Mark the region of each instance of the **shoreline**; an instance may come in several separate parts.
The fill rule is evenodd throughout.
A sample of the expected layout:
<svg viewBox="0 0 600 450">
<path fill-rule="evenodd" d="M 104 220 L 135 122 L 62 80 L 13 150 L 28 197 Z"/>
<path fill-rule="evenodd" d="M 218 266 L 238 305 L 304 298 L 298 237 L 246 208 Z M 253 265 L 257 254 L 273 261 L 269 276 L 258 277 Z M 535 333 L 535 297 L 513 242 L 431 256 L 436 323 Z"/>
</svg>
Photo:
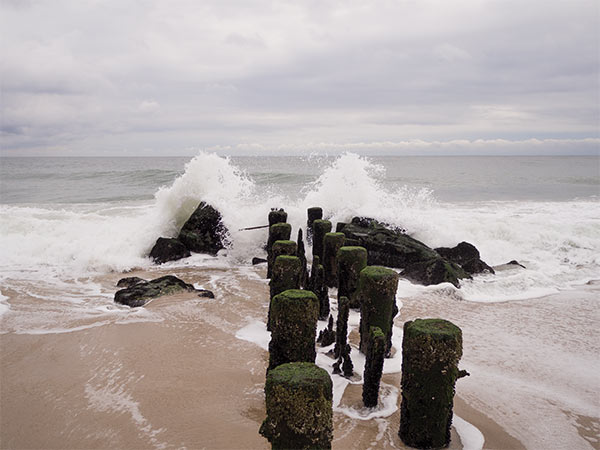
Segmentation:
<svg viewBox="0 0 600 450">
<path fill-rule="evenodd" d="M 126 323 L 136 312 L 120 311 L 105 324 L 95 325 L 108 319 L 100 317 L 79 322 L 87 327 L 66 333 L 34 334 L 3 333 L 0 337 L 1 379 L 0 448 L 97 448 L 108 447 L 269 448 L 269 443 L 257 433 L 265 416 L 263 387 L 268 355 L 260 346 L 236 338 L 236 332 L 254 320 L 264 320 L 267 308 L 268 289 L 262 268 L 214 269 L 190 267 L 186 268 L 157 268 L 152 270 L 109 274 L 97 280 L 107 292 L 115 291 L 116 281 L 124 276 L 156 277 L 170 273 L 215 291 L 216 299 L 207 299 L 188 294 L 160 298 L 143 307 L 144 318 Z M 485 439 L 484 448 L 533 448 L 503 411 L 491 409 L 489 399 L 478 395 L 495 387 L 486 385 L 487 378 L 477 378 L 482 371 L 480 353 L 486 346 L 485 342 L 472 342 L 479 332 L 468 324 L 465 328 L 465 351 L 460 366 L 473 373 L 469 381 L 458 381 L 454 413 L 481 430 Z M 509 319 L 531 307 L 531 300 L 503 304 L 477 304 L 464 301 L 454 302 L 431 293 L 403 300 L 396 326 L 417 316 L 440 316 L 469 324 L 474 318 L 494 321 L 494 310 L 510 311 Z M 399 413 L 397 409 L 390 417 L 362 421 L 334 412 L 334 448 L 404 447 L 398 437 Z M 579 414 L 581 425 L 573 427 L 581 442 L 593 447 L 599 419 Z M 39 299 L 12 299 L 15 314 L 31 314 Z M 344 394 L 343 404 L 359 404 L 361 386 L 351 385 Z M 383 382 L 400 387 L 400 373 L 384 374 Z M 454 428 L 450 449 L 463 448 Z M 493 372 L 505 370 L 501 363 L 489 361 Z M 532 413 L 515 403 L 517 416 Z M 589 289 L 595 293 L 600 287 L 594 284 Z"/>
</svg>

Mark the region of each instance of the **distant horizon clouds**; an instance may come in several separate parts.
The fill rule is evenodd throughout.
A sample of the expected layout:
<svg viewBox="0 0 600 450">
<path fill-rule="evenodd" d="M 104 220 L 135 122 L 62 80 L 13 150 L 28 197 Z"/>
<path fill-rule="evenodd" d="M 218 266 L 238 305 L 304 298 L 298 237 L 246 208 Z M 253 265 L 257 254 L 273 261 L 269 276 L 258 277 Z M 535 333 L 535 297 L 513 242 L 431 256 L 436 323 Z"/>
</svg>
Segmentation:
<svg viewBox="0 0 600 450">
<path fill-rule="evenodd" d="M 264 0 L 232 1 L 155 0 L 3 0 L 0 7 L 0 156 L 153 156 L 186 155 L 201 149 L 230 155 L 336 153 L 347 151 L 369 154 L 443 155 L 447 154 L 600 155 L 600 3 L 594 0 L 557 1 L 407 0 L 273 2 Z"/>
</svg>

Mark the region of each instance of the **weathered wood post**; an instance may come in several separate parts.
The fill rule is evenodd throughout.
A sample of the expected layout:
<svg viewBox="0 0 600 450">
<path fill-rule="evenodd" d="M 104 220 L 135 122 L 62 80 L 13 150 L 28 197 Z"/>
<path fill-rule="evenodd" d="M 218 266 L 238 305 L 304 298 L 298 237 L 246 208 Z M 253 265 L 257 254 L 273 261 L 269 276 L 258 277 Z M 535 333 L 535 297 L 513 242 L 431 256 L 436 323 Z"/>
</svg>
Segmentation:
<svg viewBox="0 0 600 450">
<path fill-rule="evenodd" d="M 282 292 L 289 289 L 300 289 L 301 263 L 299 257 L 283 254 L 276 257 L 273 267 L 272 276 L 269 283 L 270 289 L 270 299 Z M 276 245 L 280 242 L 292 242 L 290 241 L 277 241 Z"/>
<path fill-rule="evenodd" d="M 322 264 L 320 264 L 320 259 L 317 255 L 313 260 L 311 268 L 311 274 L 309 284 L 309 289 L 316 294 L 319 301 L 319 319 L 323 320 L 328 317 L 330 310 L 329 298 L 328 293 L 328 289 L 324 281 L 324 269 Z"/>
<path fill-rule="evenodd" d="M 291 225 L 286 223 L 277 223 L 269 226 L 269 234 L 267 244 L 267 259 L 268 263 L 267 270 L 267 278 L 270 278 L 271 274 L 272 267 L 271 266 L 274 261 L 274 258 L 272 258 L 272 246 L 276 241 L 285 240 L 285 241 L 290 240 L 291 234 Z"/>
<path fill-rule="evenodd" d="M 307 233 L 307 241 L 309 244 L 312 243 L 313 231 L 313 221 L 323 218 L 323 212 L 322 208 L 318 207 L 312 207 L 307 209 L 307 229 L 306 227 Z"/>
<path fill-rule="evenodd" d="M 305 247 L 304 245 L 302 228 L 298 228 L 297 247 L 297 255 L 300 259 L 301 265 L 300 286 L 303 288 L 307 288 L 308 284 L 308 274 L 307 261 L 305 251 Z"/>
<path fill-rule="evenodd" d="M 462 355 L 462 330 L 448 321 L 440 319 L 417 319 L 405 323 L 402 350 L 402 390 L 401 413 L 399 436 L 404 443 L 412 447 L 423 448 L 440 448 L 449 446 L 453 409 L 453 401 L 456 379 L 467 374 L 458 370 L 458 363 Z"/>
<path fill-rule="evenodd" d="M 336 321 L 336 343 L 334 349 L 334 356 L 336 359 L 340 357 L 347 343 L 348 328 L 349 306 L 349 301 L 347 297 L 343 296 L 338 298 L 338 313 Z"/>
<path fill-rule="evenodd" d="M 280 209 L 272 208 L 268 216 L 269 226 L 271 226 L 277 223 L 286 223 L 287 221 L 287 213 L 282 209 Z"/>
<path fill-rule="evenodd" d="M 331 442 L 333 438 L 332 381 L 328 372 L 312 363 L 302 362 L 293 362 L 280 365 L 268 373 L 265 386 L 265 395 L 267 416 L 260 428 L 260 434 L 270 441 L 273 449 L 331 449 Z"/>
<path fill-rule="evenodd" d="M 323 254 L 324 238 L 325 234 L 331 232 L 332 225 L 330 221 L 319 219 L 313 222 L 313 252 L 312 250 L 313 257 L 318 256 L 322 262 L 323 260 Z"/>
<path fill-rule="evenodd" d="M 326 233 L 324 237 L 323 246 L 323 261 L 325 281 L 328 287 L 338 287 L 338 277 L 337 270 L 338 266 L 337 261 L 337 256 L 339 249 L 343 246 L 345 237 L 344 233 Z"/>
<path fill-rule="evenodd" d="M 371 327 L 370 331 L 364 371 L 363 388 L 362 396 L 365 407 L 375 407 L 378 402 L 378 396 L 383 368 L 384 362 L 386 342 L 386 337 L 379 327 Z"/>
<path fill-rule="evenodd" d="M 391 343 L 393 319 L 397 311 L 395 300 L 399 276 L 394 270 L 379 266 L 367 266 L 360 273 L 358 286 L 356 294 L 360 303 L 361 318 L 360 323 L 360 351 L 366 355 L 370 329 L 373 326 L 379 327 L 386 336 L 386 356 L 391 351 Z"/>
<path fill-rule="evenodd" d="M 273 267 L 271 279 L 269 283 L 270 289 L 270 300 L 267 321 L 267 330 L 271 332 L 271 313 L 273 297 L 288 289 L 299 289 L 301 265 L 299 258 L 288 254 L 276 255 Z M 275 254 L 279 248 L 278 245 L 282 243 L 281 249 L 291 250 L 286 244 L 293 241 L 277 241 L 273 247 Z"/>
<path fill-rule="evenodd" d="M 318 300 L 315 294 L 310 291 L 292 289 L 283 292 L 275 296 L 271 302 L 271 340 L 269 344 L 269 362 L 268 371 L 284 363 L 301 361 L 314 363 L 316 355 L 315 344 L 318 314 Z"/>
<path fill-rule="evenodd" d="M 351 308 L 359 308 L 360 306 L 358 299 L 354 299 L 358 283 L 360 273 L 367 265 L 367 251 L 364 247 L 356 246 L 342 246 L 339 250 L 337 255 L 338 263 L 338 299 L 343 296 L 348 297 Z"/>
</svg>

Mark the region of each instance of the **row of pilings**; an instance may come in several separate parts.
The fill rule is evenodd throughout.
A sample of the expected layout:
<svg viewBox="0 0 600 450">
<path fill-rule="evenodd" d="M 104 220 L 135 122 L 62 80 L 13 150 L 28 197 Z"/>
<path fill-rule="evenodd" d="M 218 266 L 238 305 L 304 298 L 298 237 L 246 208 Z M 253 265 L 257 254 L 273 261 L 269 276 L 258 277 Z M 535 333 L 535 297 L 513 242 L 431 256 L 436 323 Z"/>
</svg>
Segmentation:
<svg viewBox="0 0 600 450">
<path fill-rule="evenodd" d="M 307 241 L 312 243 L 312 264 L 309 274 L 302 230 L 298 230 L 297 242 L 290 240 L 292 231 L 284 209 L 273 209 L 269 215 L 269 234 L 267 244 L 267 276 L 270 280 L 270 300 L 266 327 L 271 333 L 265 395 L 267 416 L 260 429 L 260 434 L 267 438 L 274 449 L 287 448 L 330 448 L 333 437 L 333 384 L 328 372 L 315 364 L 316 355 L 315 340 L 325 347 L 334 344 L 332 372 L 350 378 L 354 376 L 348 332 L 348 317 L 351 308 L 360 308 L 359 349 L 366 357 L 363 378 L 363 402 L 365 407 L 376 408 L 385 358 L 390 356 L 394 318 L 398 312 L 395 299 L 399 277 L 396 271 L 384 267 L 367 265 L 367 250 L 346 240 L 341 223 L 333 233 L 331 222 L 323 219 L 322 208 L 308 208 Z M 460 328 L 442 319 L 418 319 L 405 323 L 402 350 L 402 394 L 399 436 L 405 444 L 418 448 L 438 448 L 449 445 L 455 381 L 465 374 L 457 369 L 462 352 L 462 334 Z M 330 312 L 328 288 L 338 288 L 336 322 Z M 327 328 L 316 338 L 317 322 L 329 319 Z"/>
</svg>

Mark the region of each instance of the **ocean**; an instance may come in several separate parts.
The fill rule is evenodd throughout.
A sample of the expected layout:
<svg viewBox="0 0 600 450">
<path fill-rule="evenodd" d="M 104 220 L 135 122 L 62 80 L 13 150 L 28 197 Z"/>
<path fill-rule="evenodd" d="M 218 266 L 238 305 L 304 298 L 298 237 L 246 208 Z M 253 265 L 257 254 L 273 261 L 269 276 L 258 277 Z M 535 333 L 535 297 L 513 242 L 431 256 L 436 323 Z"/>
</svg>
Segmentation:
<svg viewBox="0 0 600 450">
<path fill-rule="evenodd" d="M 399 227 L 431 247 L 454 246 L 465 240 L 477 246 L 485 263 L 497 267 L 515 259 L 526 269 L 509 269 L 463 281 L 460 289 L 445 285 L 423 287 L 401 279 L 396 297 L 401 311 L 395 323 L 401 337 L 401 324 L 413 314 L 445 316 L 463 328 L 465 344 L 464 359 L 473 375 L 463 382 L 462 399 L 501 427 L 510 436 L 528 448 L 597 448 L 600 429 L 599 378 L 600 334 L 600 165 L 598 157 L 363 157 L 349 152 L 340 156 L 274 157 L 224 157 L 202 151 L 196 157 L 132 158 L 1 158 L 0 167 L 0 337 L 3 341 L 3 400 L 17 408 L 24 397 L 6 391 L 8 385 L 15 392 L 19 371 L 35 370 L 35 363 L 10 360 L 9 345 L 21 346 L 23 353 L 33 351 L 19 336 L 37 337 L 45 345 L 57 336 L 72 336 L 139 324 L 176 327 L 182 316 L 226 329 L 232 340 L 266 342 L 260 331 L 262 313 L 247 306 L 258 300 L 243 291 L 258 292 L 266 286 L 260 266 L 251 266 L 252 256 L 264 256 L 265 230 L 241 231 L 248 227 L 265 225 L 270 208 L 285 208 L 294 233 L 306 224 L 306 208 L 320 205 L 331 222 L 346 222 L 355 216 L 369 216 Z M 189 304 L 195 311 L 154 307 L 131 310 L 112 303 L 117 278 L 137 273 L 156 275 L 171 273 L 195 277 L 194 285 L 215 290 L 220 308 L 228 294 L 238 299 L 243 314 L 232 311 L 198 316 L 199 299 Z M 201 447 L 202 440 L 172 438 L 170 425 L 150 425 L 151 408 L 136 392 L 130 377 L 143 375 L 130 366 L 129 378 L 123 375 L 116 391 L 101 389 L 89 380 L 81 382 L 83 393 L 71 401 L 93 413 L 129 414 L 138 431 L 125 439 L 115 430 L 112 444 Z M 218 208 L 230 233 L 231 245 L 216 257 L 197 255 L 156 268 L 147 256 L 158 236 L 174 236 L 201 200 Z M 361 417 L 361 410 L 339 403 L 336 411 L 348 421 L 337 425 L 352 435 L 361 421 L 372 420 L 376 445 L 398 445 L 390 417 L 397 412 L 397 391 L 389 379 L 384 413 Z M 3 432 L 15 445 L 29 441 L 18 433 L 18 423 L 3 411 Z M 74 431 L 80 424 L 70 425 L 78 440 L 68 441 L 76 446 L 93 446 L 91 441 Z M 252 402 L 261 403 L 260 383 L 245 393 Z M 106 406 L 110 394 L 121 399 L 118 407 Z M 461 441 L 470 438 L 463 427 Z M 54 350 L 75 344 L 70 340 Z M 538 425 L 541 415 L 549 426 Z M 118 368 L 108 384 L 113 387 Z M 40 416 L 49 412 L 39 406 Z M 91 414 L 85 426 L 96 419 Z"/>
</svg>

